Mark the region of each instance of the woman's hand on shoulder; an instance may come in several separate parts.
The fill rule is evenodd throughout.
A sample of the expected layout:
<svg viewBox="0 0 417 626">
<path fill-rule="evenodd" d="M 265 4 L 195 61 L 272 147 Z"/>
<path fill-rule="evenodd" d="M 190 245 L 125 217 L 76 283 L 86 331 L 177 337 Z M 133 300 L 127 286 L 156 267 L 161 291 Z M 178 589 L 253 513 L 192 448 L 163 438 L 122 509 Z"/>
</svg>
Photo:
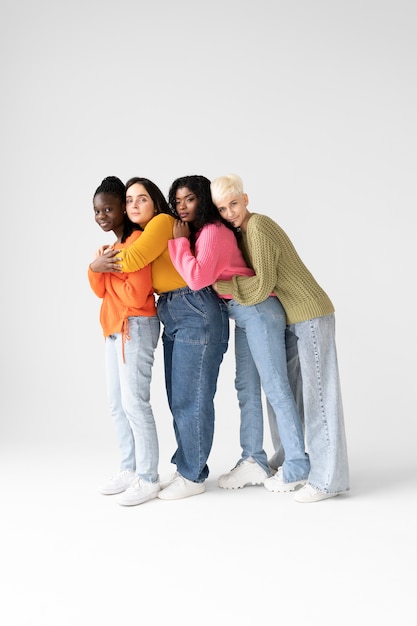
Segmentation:
<svg viewBox="0 0 417 626">
<path fill-rule="evenodd" d="M 116 256 L 121 252 L 115 249 L 111 246 L 102 246 L 99 250 L 103 251 L 99 254 L 96 253 L 96 257 L 90 265 L 90 269 L 94 272 L 98 273 L 113 272 L 121 272 L 122 270 L 120 266 L 121 258 Z"/>
<path fill-rule="evenodd" d="M 114 249 L 114 246 L 112 245 L 101 245 L 96 251 L 94 255 L 94 257 L 95 259 L 100 256 L 104 254 L 107 250 Z"/>
</svg>

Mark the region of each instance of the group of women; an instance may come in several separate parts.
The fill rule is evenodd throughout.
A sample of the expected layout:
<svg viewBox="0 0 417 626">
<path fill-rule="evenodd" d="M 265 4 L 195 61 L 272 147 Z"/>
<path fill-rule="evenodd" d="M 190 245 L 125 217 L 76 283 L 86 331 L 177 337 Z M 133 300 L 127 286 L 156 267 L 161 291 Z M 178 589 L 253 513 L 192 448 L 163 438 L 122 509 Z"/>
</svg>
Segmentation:
<svg viewBox="0 0 417 626">
<path fill-rule="evenodd" d="M 116 177 L 105 178 L 94 194 L 93 203 L 96 221 L 104 231 L 114 231 L 116 244 L 100 248 L 88 271 L 91 287 L 102 302 L 100 317 L 105 339 L 107 382 L 110 409 L 115 422 L 121 453 L 120 470 L 99 488 L 103 494 L 116 494 L 119 505 L 137 505 L 152 499 L 173 500 L 203 493 L 209 472 L 208 461 L 214 434 L 214 399 L 220 367 L 229 342 L 229 319 L 235 320 L 236 388 L 240 411 L 240 431 L 241 457 L 231 471 L 219 477 L 218 486 L 231 489 L 260 484 L 273 493 L 294 491 L 297 502 L 314 502 L 345 493 L 349 488 L 349 473 L 335 341 L 334 308 L 329 298 L 305 266 L 285 232 L 269 217 L 248 211 L 248 197 L 239 176 L 229 175 L 210 180 L 198 174 L 177 178 L 170 187 L 167 201 L 159 188 L 147 178 L 131 178 L 125 185 Z M 157 432 L 150 402 L 151 371 L 161 323 L 166 389 L 176 440 L 176 449 L 171 460 L 177 470 L 165 484 L 160 482 L 158 472 L 159 457 Z M 263 444 L 262 389 L 265 394 L 275 455 L 268 460 Z"/>
</svg>

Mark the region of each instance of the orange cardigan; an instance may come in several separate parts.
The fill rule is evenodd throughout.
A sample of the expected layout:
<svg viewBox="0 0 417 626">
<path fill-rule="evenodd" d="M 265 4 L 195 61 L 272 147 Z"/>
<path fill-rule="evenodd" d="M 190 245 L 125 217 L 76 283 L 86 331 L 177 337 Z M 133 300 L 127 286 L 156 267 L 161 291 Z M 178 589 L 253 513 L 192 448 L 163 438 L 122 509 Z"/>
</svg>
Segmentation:
<svg viewBox="0 0 417 626">
<path fill-rule="evenodd" d="M 153 292 L 150 265 L 146 265 L 143 269 L 130 273 L 115 272 L 101 273 L 94 272 L 88 267 L 88 278 L 92 289 L 97 296 L 103 300 L 100 312 L 100 320 L 105 338 L 109 335 L 127 330 L 127 318 L 133 316 L 156 316 L 155 298 Z M 123 244 L 117 244 L 117 249 L 125 248 L 137 240 L 142 235 L 141 231 L 134 231 Z"/>
</svg>

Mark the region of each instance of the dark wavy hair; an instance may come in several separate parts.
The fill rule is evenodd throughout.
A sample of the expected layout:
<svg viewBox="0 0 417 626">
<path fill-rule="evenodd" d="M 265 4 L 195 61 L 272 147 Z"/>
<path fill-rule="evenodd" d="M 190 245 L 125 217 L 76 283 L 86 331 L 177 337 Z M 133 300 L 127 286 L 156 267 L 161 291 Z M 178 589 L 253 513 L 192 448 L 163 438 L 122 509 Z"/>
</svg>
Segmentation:
<svg viewBox="0 0 417 626">
<path fill-rule="evenodd" d="M 212 200 L 210 187 L 211 181 L 202 175 L 188 175 L 176 179 L 171 185 L 168 196 L 168 204 L 173 215 L 179 220 L 179 217 L 176 208 L 176 193 L 178 189 L 186 187 L 195 194 L 198 200 L 198 209 L 196 217 L 193 223 L 189 223 L 191 234 L 191 238 L 190 242 L 193 248 L 195 241 L 195 234 L 206 224 L 220 222 L 220 217 L 217 209 Z"/>
<path fill-rule="evenodd" d="M 160 213 L 171 214 L 170 208 L 162 192 L 157 185 L 150 180 L 146 178 L 142 177 L 132 177 L 126 182 L 125 189 L 125 194 L 132 185 L 137 183 L 143 185 L 151 198 L 155 206 L 156 212 L 158 214 Z"/>
<path fill-rule="evenodd" d="M 112 195 L 120 200 L 123 207 L 125 207 L 126 201 L 126 192 L 124 183 L 117 176 L 108 176 L 102 180 L 101 184 L 97 188 L 93 196 L 93 200 L 99 193 L 104 193 Z M 140 230 L 139 225 L 131 223 L 125 212 L 124 216 L 123 229 L 121 240 L 122 244 L 135 230 Z"/>
</svg>

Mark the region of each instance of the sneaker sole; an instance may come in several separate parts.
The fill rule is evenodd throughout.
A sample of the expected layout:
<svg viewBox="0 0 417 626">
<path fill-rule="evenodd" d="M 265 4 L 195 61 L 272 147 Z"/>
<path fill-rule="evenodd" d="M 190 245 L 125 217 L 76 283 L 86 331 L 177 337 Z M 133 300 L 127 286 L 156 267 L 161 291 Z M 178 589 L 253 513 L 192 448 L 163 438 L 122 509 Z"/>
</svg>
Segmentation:
<svg viewBox="0 0 417 626">
<path fill-rule="evenodd" d="M 165 493 L 165 491 L 168 492 L 169 487 L 165 490 L 161 490 L 158 494 L 158 498 L 164 500 L 175 500 L 182 499 L 196 495 L 201 494 L 205 492 L 205 487 L 199 490 L 191 492 L 186 492 L 180 493 L 182 492 L 173 493 L 175 492 L 169 493 Z"/>
<path fill-rule="evenodd" d="M 322 492 L 324 493 L 316 494 L 315 496 L 309 497 L 305 497 L 305 498 L 300 494 L 296 494 L 293 499 L 297 502 L 302 503 L 310 503 L 317 502 L 331 498 L 332 498 L 336 497 L 340 495 L 340 493 L 334 493 L 330 494 L 326 493 Z"/>
<path fill-rule="evenodd" d="M 249 482 L 245 482 L 244 484 L 228 485 L 223 485 L 218 482 L 218 485 L 220 488 L 230 490 L 241 489 L 247 486 L 257 486 L 262 485 L 265 483 L 262 481 L 251 481 Z"/>
<path fill-rule="evenodd" d="M 135 506 L 146 502 L 150 500 L 154 499 L 158 496 L 159 492 L 156 492 L 152 494 L 134 501 L 126 501 L 124 502 L 120 500 L 118 500 L 118 504 L 122 506 Z"/>
</svg>

